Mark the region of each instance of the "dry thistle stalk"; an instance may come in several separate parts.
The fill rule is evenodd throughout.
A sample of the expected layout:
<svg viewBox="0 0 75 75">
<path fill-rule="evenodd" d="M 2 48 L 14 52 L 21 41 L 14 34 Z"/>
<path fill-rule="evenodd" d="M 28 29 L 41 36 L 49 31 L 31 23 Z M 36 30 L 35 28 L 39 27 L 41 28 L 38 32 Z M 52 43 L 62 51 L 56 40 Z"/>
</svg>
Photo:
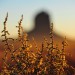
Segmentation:
<svg viewBox="0 0 75 75">
<path fill-rule="evenodd" d="M 9 39 L 14 40 L 13 38 L 8 38 L 7 35 L 10 35 L 6 28 L 6 24 L 8 19 L 8 13 L 7 13 L 4 23 L 4 28 L 2 32 L 4 34 L 0 35 L 4 37 L 4 40 L 1 41 L 5 43 L 5 46 L 7 46 L 7 49 L 11 51 L 10 46 L 8 42 Z"/>
<path fill-rule="evenodd" d="M 5 20 L 3 24 L 4 24 L 4 28 L 2 32 L 0 33 L 4 33 L 2 35 L 3 38 L 4 36 L 4 40 L 1 41 L 5 43 L 4 48 L 5 48 L 4 51 L 4 55 L 5 53 L 3 60 L 3 72 L 4 74 L 8 74 L 7 68 L 9 67 L 7 63 L 8 58 L 7 55 L 10 50 L 11 53 L 11 47 L 10 49 L 11 43 L 10 45 L 8 41 L 9 39 L 14 40 L 13 38 L 8 38 L 7 35 L 10 35 L 8 31 L 7 30 L 6 25 L 8 18 L 8 12 L 5 18 Z"/>
<path fill-rule="evenodd" d="M 23 15 L 22 15 L 20 20 L 18 24 L 20 25 L 16 26 L 18 29 L 18 34 L 19 40 L 20 40 L 22 36 L 21 37 L 21 32 L 23 32 L 23 27 L 21 26 L 23 19 Z"/>
</svg>

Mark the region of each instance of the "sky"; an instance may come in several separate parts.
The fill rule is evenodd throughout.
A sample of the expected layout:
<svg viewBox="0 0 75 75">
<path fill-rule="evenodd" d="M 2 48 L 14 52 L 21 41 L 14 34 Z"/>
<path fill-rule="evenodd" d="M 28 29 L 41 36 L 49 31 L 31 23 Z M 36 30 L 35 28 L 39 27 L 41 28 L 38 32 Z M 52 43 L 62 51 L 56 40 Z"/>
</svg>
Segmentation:
<svg viewBox="0 0 75 75">
<path fill-rule="evenodd" d="M 15 37 L 13 36 L 17 36 L 17 31 L 16 26 L 17 26 L 22 14 L 23 14 L 24 17 L 23 22 L 22 24 L 25 30 L 27 31 L 31 30 L 34 24 L 34 18 L 37 13 L 43 11 L 43 10 L 49 13 L 50 16 L 51 14 L 52 21 L 54 24 L 54 31 L 58 34 L 64 37 L 65 36 L 67 36 L 67 38 L 72 39 L 74 39 L 75 41 L 75 0 L 0 0 L 0 33 L 3 29 L 3 24 L 7 11 L 8 13 L 8 15 L 7 28 L 8 29 L 10 34 L 12 34 L 9 36 Z"/>
</svg>

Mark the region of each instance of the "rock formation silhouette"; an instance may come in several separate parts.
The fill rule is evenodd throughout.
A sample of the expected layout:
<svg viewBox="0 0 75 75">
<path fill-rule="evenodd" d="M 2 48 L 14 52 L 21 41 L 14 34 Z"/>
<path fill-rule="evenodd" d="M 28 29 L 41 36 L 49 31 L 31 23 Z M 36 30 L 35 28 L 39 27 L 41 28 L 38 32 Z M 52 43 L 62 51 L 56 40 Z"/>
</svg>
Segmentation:
<svg viewBox="0 0 75 75">
<path fill-rule="evenodd" d="M 39 13 L 37 16 L 36 14 L 35 21 L 35 32 L 39 34 L 44 32 L 44 34 L 46 34 L 50 32 L 50 18 L 48 14 L 44 12 Z"/>
<path fill-rule="evenodd" d="M 28 33 L 28 37 L 30 40 L 32 44 L 32 37 L 34 37 L 34 39 L 36 42 L 36 44 L 37 42 L 39 46 L 41 44 L 40 41 L 41 43 L 44 39 L 44 35 L 47 39 L 48 41 L 50 36 L 49 35 L 50 31 L 51 19 L 48 13 L 44 11 L 43 11 L 39 13 L 35 16 L 34 20 L 34 24 L 35 28 L 30 32 Z M 59 40 L 61 40 L 61 37 L 53 32 L 54 38 L 57 38 L 57 40 L 59 36 L 60 37 Z"/>
<path fill-rule="evenodd" d="M 42 42 L 44 38 L 45 35 L 46 37 L 49 36 L 50 30 L 50 22 L 51 24 L 50 18 L 48 14 L 49 13 L 47 13 L 43 11 L 39 13 L 38 13 L 35 18 L 34 21 L 35 28 L 30 32 L 28 34 L 29 39 L 30 39 L 31 41 L 33 36 L 36 42 L 40 42 L 41 41 Z"/>
</svg>

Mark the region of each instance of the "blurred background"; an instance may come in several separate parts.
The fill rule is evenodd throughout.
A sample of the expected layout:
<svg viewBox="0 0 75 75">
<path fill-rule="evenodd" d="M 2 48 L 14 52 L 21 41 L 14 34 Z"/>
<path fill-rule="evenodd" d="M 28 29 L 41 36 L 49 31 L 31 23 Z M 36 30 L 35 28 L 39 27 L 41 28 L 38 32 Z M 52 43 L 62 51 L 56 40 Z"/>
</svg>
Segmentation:
<svg viewBox="0 0 75 75">
<path fill-rule="evenodd" d="M 15 37 L 17 32 L 15 31 L 17 31 L 15 27 L 17 24 L 18 26 L 18 22 L 20 18 L 21 14 L 23 14 L 24 15 L 23 24 L 24 29 L 28 32 L 29 31 L 33 28 L 34 24 L 34 18 L 36 14 L 42 11 L 44 11 L 48 12 L 49 15 L 51 15 L 52 21 L 54 24 L 54 31 L 60 35 L 64 37 L 64 36 L 68 36 L 66 37 L 72 40 L 75 40 L 75 32 L 74 34 L 75 30 L 75 14 L 74 16 L 75 12 L 75 7 L 74 9 L 75 5 L 75 1 L 73 0 L 65 0 L 67 1 L 63 0 L 59 1 L 61 0 L 48 0 L 42 1 L 44 0 L 37 0 L 39 1 L 35 0 L 0 0 L 0 31 L 2 30 L 3 26 L 3 22 L 7 12 L 8 12 L 9 16 L 7 24 L 8 25 L 9 33 L 10 31 L 12 37 L 12 34 L 14 38 Z"/>
</svg>

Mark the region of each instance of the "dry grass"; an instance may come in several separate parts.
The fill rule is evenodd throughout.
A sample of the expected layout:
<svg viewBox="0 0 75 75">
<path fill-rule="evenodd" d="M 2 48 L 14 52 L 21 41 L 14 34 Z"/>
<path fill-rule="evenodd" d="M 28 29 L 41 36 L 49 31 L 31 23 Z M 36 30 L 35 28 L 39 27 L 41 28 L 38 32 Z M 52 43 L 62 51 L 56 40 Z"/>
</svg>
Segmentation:
<svg viewBox="0 0 75 75">
<path fill-rule="evenodd" d="M 48 40 L 44 37 L 44 40 L 41 45 L 41 48 L 39 48 L 37 47 L 37 43 L 35 42 L 35 38 L 33 39 L 34 41 L 35 46 L 35 50 L 37 50 L 37 52 L 36 53 L 32 52 L 30 48 L 33 47 L 32 44 L 29 44 L 29 41 L 27 37 L 28 37 L 27 32 L 26 34 L 23 30 L 22 23 L 23 19 L 23 15 L 22 15 L 17 27 L 18 29 L 18 36 L 17 40 L 16 40 L 12 38 L 8 38 L 7 35 L 9 35 L 9 33 L 7 29 L 6 24 L 8 17 L 8 13 L 7 13 L 4 23 L 4 28 L 2 32 L 2 35 L 4 38 L 5 39 L 1 41 L 4 42 L 5 45 L 4 46 L 5 50 L 4 51 L 5 55 L 4 53 L 3 63 L 2 67 L 3 67 L 1 72 L 0 75 L 73 75 L 75 71 L 75 69 L 71 66 L 67 64 L 67 60 L 65 58 L 65 48 L 67 45 L 66 38 L 63 40 L 62 45 L 62 49 L 59 49 L 58 45 L 57 44 L 55 48 L 54 46 L 53 31 L 53 24 L 52 22 L 50 29 L 51 27 L 50 35 L 49 33 L 50 37 L 50 41 L 46 41 Z M 17 49 L 14 45 L 15 41 L 18 42 L 19 42 L 20 45 Z M 44 51 L 48 51 L 47 52 L 44 57 L 43 54 Z M 12 40 L 12 43 L 9 43 L 9 40 Z"/>
</svg>

